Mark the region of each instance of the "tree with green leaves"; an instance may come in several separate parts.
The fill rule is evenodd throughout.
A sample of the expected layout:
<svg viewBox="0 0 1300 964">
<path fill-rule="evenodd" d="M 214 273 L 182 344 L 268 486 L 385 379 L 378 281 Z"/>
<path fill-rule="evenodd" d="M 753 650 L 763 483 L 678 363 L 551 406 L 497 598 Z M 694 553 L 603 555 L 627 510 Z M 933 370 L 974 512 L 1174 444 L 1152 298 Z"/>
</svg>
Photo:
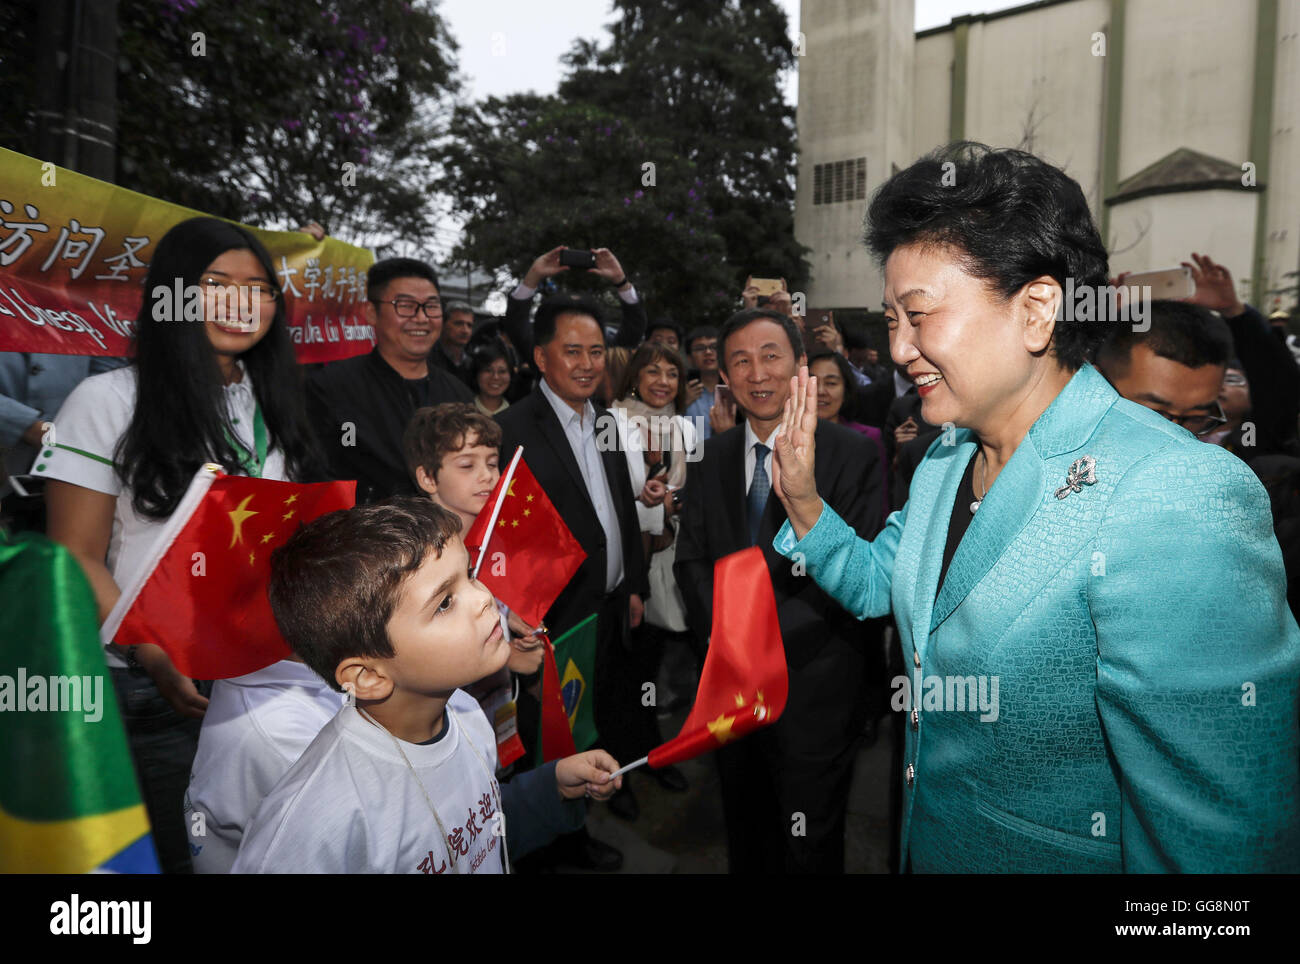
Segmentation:
<svg viewBox="0 0 1300 964">
<path fill-rule="evenodd" d="M 441 136 L 459 83 L 455 70 L 455 45 L 430 0 L 249 0 L 220 4 L 195 0 L 118 0 L 117 183 L 148 195 L 221 216 L 258 225 L 292 228 L 314 218 L 332 234 L 359 244 L 379 245 L 400 237 L 417 243 L 431 238 L 440 218 L 433 206 Z M 32 154 L 32 101 L 9 101 L 0 125 L 7 146 Z M 31 37 L 35 15 L 9 12 L 5 17 Z M 0 48 L 0 59 L 12 61 L 17 52 Z M 34 9 L 34 0 L 17 4 Z"/>
<path fill-rule="evenodd" d="M 703 197 L 703 181 L 691 162 L 675 155 L 664 140 L 644 135 L 628 121 L 586 105 L 571 105 L 530 94 L 491 99 L 457 111 L 453 120 L 451 142 L 443 161 L 451 178 L 456 211 L 467 223 L 464 237 L 452 260 L 468 260 L 520 276 L 535 257 L 561 243 L 576 248 L 607 247 L 614 251 L 648 302 L 659 308 L 671 306 L 685 316 L 715 317 L 734 301 L 735 291 L 716 217 Z M 565 275 L 564 286 L 603 288 L 577 271 Z"/>
<path fill-rule="evenodd" d="M 616 252 L 650 302 L 652 314 L 670 312 L 687 322 L 716 320 L 732 306 L 747 274 L 785 276 L 794 290 L 807 281 L 808 266 L 793 233 L 795 154 L 794 110 L 782 100 L 781 75 L 795 64 L 787 19 L 773 0 L 614 0 L 615 21 L 607 46 L 580 40 L 565 60 L 569 70 L 554 99 L 532 96 L 495 99 L 458 111 L 453 120 L 445 189 L 467 232 L 453 258 L 520 275 L 532 258 L 558 243 L 605 245 Z M 649 170 L 654 183 L 641 183 Z"/>
</svg>

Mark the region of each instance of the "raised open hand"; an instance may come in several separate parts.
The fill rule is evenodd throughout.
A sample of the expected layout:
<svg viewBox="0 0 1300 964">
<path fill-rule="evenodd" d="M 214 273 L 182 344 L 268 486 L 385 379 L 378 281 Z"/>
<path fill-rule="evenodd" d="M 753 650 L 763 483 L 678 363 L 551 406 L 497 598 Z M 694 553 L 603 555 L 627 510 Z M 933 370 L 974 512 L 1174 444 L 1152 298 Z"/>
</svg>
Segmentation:
<svg viewBox="0 0 1300 964">
<path fill-rule="evenodd" d="M 821 500 L 816 491 L 815 478 L 815 436 L 817 424 L 817 381 L 804 365 L 791 380 L 791 391 L 785 405 L 780 432 L 775 440 L 772 464 L 772 487 L 785 509 L 799 539 L 814 525 L 821 512 Z"/>
</svg>

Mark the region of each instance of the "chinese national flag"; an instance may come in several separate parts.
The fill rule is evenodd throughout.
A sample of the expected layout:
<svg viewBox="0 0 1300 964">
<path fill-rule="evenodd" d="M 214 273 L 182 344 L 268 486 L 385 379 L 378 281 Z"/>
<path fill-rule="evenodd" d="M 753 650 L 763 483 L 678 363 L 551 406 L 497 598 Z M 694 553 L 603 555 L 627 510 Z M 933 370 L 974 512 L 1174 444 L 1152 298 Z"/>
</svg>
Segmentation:
<svg viewBox="0 0 1300 964">
<path fill-rule="evenodd" d="M 678 736 L 650 752 L 647 763 L 653 767 L 664 767 L 708 752 L 778 720 L 785 707 L 789 690 L 786 659 L 769 572 L 760 547 L 751 547 L 719 559 L 715 564 L 712 633 L 694 705 Z"/>
<path fill-rule="evenodd" d="M 476 550 L 477 578 L 532 628 L 541 625 L 548 611 L 587 556 L 523 460 L 523 449 L 519 446 L 489 499 L 464 538 L 467 549 Z M 541 751 L 546 762 L 576 753 L 570 717 L 566 710 L 553 647 L 549 638 L 545 636 L 541 708 Z"/>
<path fill-rule="evenodd" d="M 546 613 L 587 557 L 523 459 L 520 446 L 464 540 L 468 549 L 479 549 L 478 579 L 532 628 L 542 624 Z"/>
<path fill-rule="evenodd" d="M 355 504 L 355 481 L 302 484 L 226 475 L 207 465 L 198 474 L 155 544 L 156 562 L 128 587 L 101 629 L 101 640 L 125 645 L 152 643 L 164 649 L 181 672 L 195 679 L 221 679 L 243 675 L 268 666 L 290 654 L 274 620 L 267 594 L 271 552 L 285 542 L 305 521 Z"/>
</svg>

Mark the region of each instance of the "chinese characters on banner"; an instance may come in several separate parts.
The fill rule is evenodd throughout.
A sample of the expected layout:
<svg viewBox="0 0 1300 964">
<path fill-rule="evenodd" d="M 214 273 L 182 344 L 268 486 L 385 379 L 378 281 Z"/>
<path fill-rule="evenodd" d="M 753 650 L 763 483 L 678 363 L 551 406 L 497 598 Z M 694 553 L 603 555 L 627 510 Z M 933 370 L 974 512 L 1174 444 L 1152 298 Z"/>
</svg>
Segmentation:
<svg viewBox="0 0 1300 964">
<path fill-rule="evenodd" d="M 202 213 L 161 201 L 0 148 L 0 350 L 87 355 L 125 356 L 145 292 L 144 281 L 153 247 L 172 225 Z M 373 257 L 369 251 L 330 238 L 320 243 L 303 232 L 250 229 L 271 253 L 277 282 L 284 292 L 288 325 L 301 363 L 330 361 L 368 352 L 374 345 L 374 330 L 364 322 L 365 276 Z"/>
</svg>

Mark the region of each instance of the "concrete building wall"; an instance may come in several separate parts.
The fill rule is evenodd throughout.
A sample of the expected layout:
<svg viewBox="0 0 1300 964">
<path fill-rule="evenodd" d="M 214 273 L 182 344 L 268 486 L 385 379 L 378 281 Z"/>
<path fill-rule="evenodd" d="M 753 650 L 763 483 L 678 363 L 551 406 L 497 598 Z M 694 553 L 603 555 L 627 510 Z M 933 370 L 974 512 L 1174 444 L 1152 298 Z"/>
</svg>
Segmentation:
<svg viewBox="0 0 1300 964">
<path fill-rule="evenodd" d="M 1112 226 L 1119 234 L 1139 238 L 1131 248 L 1112 255 L 1109 265 L 1114 276 L 1123 271 L 1148 271 L 1174 267 L 1190 259 L 1191 252 L 1209 253 L 1232 272 L 1242 298 L 1248 300 L 1251 253 L 1255 228 L 1256 196 L 1242 191 L 1210 190 L 1181 193 L 1153 195 L 1116 205 L 1112 212 Z"/>
<path fill-rule="evenodd" d="M 879 300 L 880 276 L 860 242 L 863 217 L 871 191 L 890 175 L 890 163 L 905 163 L 912 139 L 911 91 L 914 8 L 912 0 L 803 0 L 800 29 L 805 38 L 805 54 L 799 61 L 799 131 L 801 152 L 796 190 L 795 232 L 800 242 L 811 247 L 812 280 L 807 293 L 809 306 L 846 306 Z M 813 204 L 815 165 L 866 157 L 865 197 L 825 204 Z"/>
<path fill-rule="evenodd" d="M 800 61 L 799 127 L 801 155 L 795 225 L 798 239 L 813 249 L 809 304 L 820 307 L 872 306 L 878 302 L 879 277 L 858 244 L 865 201 L 812 207 L 813 163 L 865 155 L 869 195 L 891 171 L 947 141 L 955 125 L 967 138 L 998 146 L 1022 146 L 1064 168 L 1083 188 L 1099 224 L 1109 215 L 1108 239 L 1118 269 L 1147 270 L 1174 265 L 1196 249 L 1227 262 L 1239 280 L 1252 278 L 1256 254 L 1263 258 L 1263 288 L 1279 287 L 1300 259 L 1300 0 L 1277 0 L 1276 35 L 1267 38 L 1274 62 L 1272 121 L 1267 132 L 1268 158 L 1253 162 L 1267 170 L 1264 230 L 1256 243 L 1256 194 L 1210 191 L 1148 197 L 1104 207 L 1106 158 L 1113 157 L 1116 185 L 1183 146 L 1237 166 L 1251 159 L 1252 129 L 1261 112 L 1255 94 L 1259 10 L 1271 11 L 1274 0 L 1059 0 L 992 15 L 966 18 L 918 37 L 909 33 L 913 4 L 886 0 L 804 0 L 801 17 L 809 54 Z M 1107 106 L 1117 114 L 1118 143 L 1107 143 Z M 1118 90 L 1107 91 L 1108 73 L 1123 64 Z M 1106 57 L 1093 54 L 1097 33 L 1106 34 Z M 953 123 L 954 86 L 966 108 Z M 1111 19 L 1123 13 L 1122 47 Z M 954 82 L 954 65 L 964 57 L 965 71 Z"/>
<path fill-rule="evenodd" d="M 1103 125 L 1105 59 L 1093 54 L 1093 34 L 1105 30 L 1108 16 L 1107 0 L 1079 0 L 971 25 L 969 30 L 965 137 L 999 147 L 1020 147 L 1059 165 L 1080 183 L 1096 213 L 1101 201 L 1101 136 Z M 939 83 L 941 78 L 917 76 L 917 85 Z"/>
<path fill-rule="evenodd" d="M 1249 0 L 1224 3 L 1219 0 L 1127 0 L 1119 178 L 1128 177 L 1182 146 L 1237 163 L 1247 159 L 1251 115 L 1256 5 Z"/>
<path fill-rule="evenodd" d="M 1300 0 L 1283 0 L 1278 11 L 1273 117 L 1270 133 L 1270 159 L 1268 180 L 1267 231 L 1264 248 L 1265 268 L 1264 279 L 1267 289 L 1296 283 L 1298 279 L 1283 279 L 1285 273 L 1300 270 L 1300 129 Z M 1271 308 L 1274 298 L 1268 297 L 1264 307 Z"/>
<path fill-rule="evenodd" d="M 912 159 L 948 142 L 951 105 L 952 101 L 950 80 L 954 54 L 954 36 L 950 30 L 916 38 L 914 76 L 919 82 L 913 84 L 913 130 Z"/>
</svg>

